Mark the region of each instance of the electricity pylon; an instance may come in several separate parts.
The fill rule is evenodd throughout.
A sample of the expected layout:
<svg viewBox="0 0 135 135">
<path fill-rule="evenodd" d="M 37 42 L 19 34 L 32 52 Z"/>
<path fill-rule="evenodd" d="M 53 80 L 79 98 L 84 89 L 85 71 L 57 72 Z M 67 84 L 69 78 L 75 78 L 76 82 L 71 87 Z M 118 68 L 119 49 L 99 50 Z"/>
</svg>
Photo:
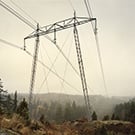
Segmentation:
<svg viewBox="0 0 135 135">
<path fill-rule="evenodd" d="M 87 84 L 86 80 L 84 67 L 83 62 L 81 51 L 79 39 L 79 35 L 77 30 L 77 26 L 80 25 L 93 21 L 95 22 L 95 31 L 96 29 L 96 18 L 78 17 L 77 18 L 75 13 L 74 12 L 74 17 L 60 21 L 50 25 L 45 26 L 39 29 L 39 26 L 37 26 L 37 30 L 33 32 L 28 36 L 24 38 L 24 40 L 32 38 L 36 38 L 36 43 L 34 56 L 33 61 L 32 72 L 30 88 L 29 99 L 29 103 L 30 115 L 31 117 L 31 107 L 32 99 L 33 95 L 34 87 L 35 78 L 37 61 L 38 55 L 39 41 L 39 37 L 45 35 L 52 33 L 54 33 L 54 43 L 56 43 L 56 32 L 59 31 L 73 27 L 74 29 L 74 36 L 76 48 L 77 55 L 79 67 L 81 81 L 82 83 L 82 87 L 84 96 L 85 104 L 86 106 L 88 119 L 92 118 L 91 117 L 91 113 L 90 102 L 88 92 Z"/>
</svg>

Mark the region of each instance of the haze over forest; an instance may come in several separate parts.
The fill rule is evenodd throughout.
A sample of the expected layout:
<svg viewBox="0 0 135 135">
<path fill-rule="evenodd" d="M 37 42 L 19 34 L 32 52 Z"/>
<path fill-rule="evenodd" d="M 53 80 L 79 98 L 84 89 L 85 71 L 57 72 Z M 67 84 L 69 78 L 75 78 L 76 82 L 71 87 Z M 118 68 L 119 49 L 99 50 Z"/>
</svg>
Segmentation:
<svg viewBox="0 0 135 135">
<path fill-rule="evenodd" d="M 134 11 L 135 1 L 133 0 L 128 1 L 124 0 L 108 0 L 96 0 L 91 2 L 91 7 L 93 12 L 93 16 L 97 18 L 98 26 L 99 40 L 104 70 L 108 91 L 109 96 L 134 96 L 135 86 L 134 79 L 135 81 L 135 52 L 134 54 L 135 49 L 134 42 L 135 44 L 135 39 L 133 35 L 135 35 L 135 28 L 134 26 L 135 22 Z M 4 83 L 5 88 L 10 94 L 16 90 L 20 93 L 29 93 L 30 78 L 31 74 L 32 58 L 30 57 L 22 51 L 8 46 L 1 42 L 0 45 L 0 76 Z M 76 10 L 77 16 L 88 16 L 84 3 L 80 0 L 72 0 L 71 3 L 67 0 L 37 0 L 24 0 L 20 1 L 14 0 L 15 3 L 29 14 L 34 20 L 38 21 L 41 26 L 47 25 L 73 16 L 73 8 Z M 90 95 L 100 94 L 106 96 L 106 92 L 104 88 L 96 47 L 94 36 L 92 29 L 89 24 L 88 24 L 78 27 L 81 45 L 86 73 L 87 81 L 92 91 L 89 90 Z M 72 94 L 78 94 L 82 95 L 81 84 L 80 80 L 69 65 L 68 65 L 65 77 L 67 81 L 79 90 L 79 93 L 65 84 L 64 83 L 64 87 L 61 87 L 61 82 L 56 76 L 51 73 L 48 78 L 46 83 L 41 87 L 41 85 L 48 71 L 49 70 L 45 69 L 38 63 L 36 79 L 35 84 L 35 93 L 46 93 L 50 92 Z M 4 9 L 5 8 L 0 7 L 1 24 L 0 28 L 1 30 L 0 35 L 1 39 L 3 39 L 14 44 L 18 45 L 19 47 L 23 47 L 23 41 L 24 37 L 28 36 L 33 30 L 10 13 Z M 70 52 L 69 58 L 78 71 L 78 67 L 75 49 L 73 36 L 72 29 L 66 31 L 60 32 L 57 36 L 57 42 L 60 47 L 60 49 L 65 41 L 63 51 L 67 57 L 69 52 Z M 49 56 L 52 62 L 53 62 L 58 53 L 58 51 L 55 46 L 46 39 L 42 37 L 40 43 L 40 48 L 39 59 L 43 61 L 47 65 L 51 68 L 51 63 L 48 57 Z M 55 69 L 60 76 L 64 77 L 65 66 L 67 63 L 61 54 L 55 64 Z M 14 5 L 12 1 L 7 0 L 3 2 L 5 2 L 13 7 L 17 11 L 25 17 L 35 25 L 37 24 L 24 13 Z M 30 40 L 26 42 L 27 50 L 33 54 L 33 50 L 35 42 L 35 40 Z M 48 35 L 52 38 L 53 38 L 53 35 Z M 71 47 L 71 52 L 69 51 Z"/>
<path fill-rule="evenodd" d="M 135 47 L 135 25 L 135 19 L 134 15 L 135 11 L 135 0 L 117 0 L 36 0 L 0 0 L 0 48 L 0 134 L 27 135 L 94 135 L 119 135 L 135 135 Z"/>
<path fill-rule="evenodd" d="M 104 119 L 102 118 L 106 115 L 109 115 L 111 117 L 113 113 L 114 109 L 116 105 L 121 104 L 133 99 L 130 97 L 106 97 L 99 95 L 91 96 L 90 97 L 90 102 L 92 109 L 92 110 L 96 111 L 99 120 L 100 119 Z M 35 103 L 37 110 L 39 105 L 39 107 L 44 106 L 42 107 L 46 108 L 46 104 L 49 105 L 52 103 L 59 104 L 60 104 L 64 107 L 67 103 L 71 103 L 75 102 L 77 106 L 84 106 L 84 97 L 80 95 L 72 95 L 60 94 L 54 93 L 51 93 L 47 94 L 39 94 L 33 95 L 33 103 L 34 105 Z M 21 101 L 25 97 L 28 102 L 28 100 L 29 95 L 27 94 L 18 94 L 18 100 Z"/>
</svg>

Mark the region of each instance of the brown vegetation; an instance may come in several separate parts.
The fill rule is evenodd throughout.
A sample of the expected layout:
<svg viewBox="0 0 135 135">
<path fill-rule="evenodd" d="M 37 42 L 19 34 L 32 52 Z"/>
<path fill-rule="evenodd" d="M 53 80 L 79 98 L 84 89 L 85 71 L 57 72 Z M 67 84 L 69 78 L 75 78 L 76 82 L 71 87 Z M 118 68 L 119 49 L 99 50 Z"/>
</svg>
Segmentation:
<svg viewBox="0 0 135 135">
<path fill-rule="evenodd" d="M 79 134 L 86 135 L 109 135 L 111 134 L 116 135 L 120 134 L 122 135 L 126 135 L 135 134 L 135 124 L 130 122 L 116 121 L 95 121 L 89 122 L 85 119 L 73 121 L 64 122 L 60 125 L 56 124 L 52 124 L 46 121 L 42 122 L 33 120 L 31 122 L 29 121 L 24 120 L 23 118 L 16 114 L 15 114 L 10 118 L 4 116 L 2 117 L 1 115 L 0 122 L 1 128 L 12 131 L 19 135 L 81 135 Z"/>
</svg>

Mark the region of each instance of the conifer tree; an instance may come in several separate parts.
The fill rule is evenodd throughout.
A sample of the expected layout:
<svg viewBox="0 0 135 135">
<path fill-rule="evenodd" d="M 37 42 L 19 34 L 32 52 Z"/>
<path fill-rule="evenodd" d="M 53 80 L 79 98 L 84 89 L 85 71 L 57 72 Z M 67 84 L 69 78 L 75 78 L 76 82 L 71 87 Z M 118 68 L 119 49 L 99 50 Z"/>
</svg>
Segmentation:
<svg viewBox="0 0 135 135">
<path fill-rule="evenodd" d="M 113 112 L 111 119 L 111 120 L 115 120 L 115 114 Z"/>
<path fill-rule="evenodd" d="M 0 80 L 0 113 L 3 113 L 5 111 L 6 105 L 6 101 L 7 96 L 6 93 L 7 95 L 7 91 L 5 90 L 4 90 L 2 82 L 3 83 L 1 80 L 1 77 Z"/>
<path fill-rule="evenodd" d="M 17 109 L 17 113 L 21 116 L 26 120 L 30 119 L 29 118 L 28 104 L 25 100 L 25 99 L 24 97 L 23 101 L 21 101 Z"/>
<path fill-rule="evenodd" d="M 94 111 L 92 115 L 92 120 L 97 120 L 97 115 L 95 111 Z"/>
<path fill-rule="evenodd" d="M 14 109 L 13 109 L 15 113 L 17 110 L 17 91 L 15 91 L 14 98 Z"/>
</svg>

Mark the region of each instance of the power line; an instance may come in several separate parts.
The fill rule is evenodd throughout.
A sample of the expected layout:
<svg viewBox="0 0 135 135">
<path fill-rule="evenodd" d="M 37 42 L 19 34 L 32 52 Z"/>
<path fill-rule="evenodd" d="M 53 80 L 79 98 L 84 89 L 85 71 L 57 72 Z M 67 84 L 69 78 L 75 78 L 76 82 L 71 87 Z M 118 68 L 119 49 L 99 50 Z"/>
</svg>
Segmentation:
<svg viewBox="0 0 135 135">
<path fill-rule="evenodd" d="M 14 15 L 19 19 L 29 26 L 30 27 L 35 30 L 36 30 L 36 29 L 35 25 L 34 25 L 25 18 L 18 13 L 16 11 L 6 4 L 4 2 L 0 1 L 0 5 Z M 55 43 L 55 45 L 60 52 L 68 62 L 77 74 L 79 75 L 77 71 L 74 67 L 70 61 L 63 52 L 59 46 Z M 73 88 L 75 88 L 63 79 L 57 74 L 48 67 L 46 66 L 47 69 L 54 73 L 57 77 L 61 79 L 68 85 Z M 55 42 L 53 41 L 52 41 L 48 36 L 47 39 L 48 39 L 53 43 Z M 42 64 L 41 60 L 39 63 L 45 66 L 43 62 Z M 26 53 L 30 55 L 31 54 L 27 51 L 25 52 L 28 52 Z M 77 92 L 77 89 L 76 90 Z"/>
<path fill-rule="evenodd" d="M 65 68 L 63 76 L 64 80 L 65 78 L 68 66 L 68 64 L 66 60 Z M 68 59 L 70 56 L 71 52 L 72 42 L 69 48 L 68 55 Z M 61 86 L 60 90 L 61 92 L 64 86 L 64 82 L 63 80 Z"/>
<path fill-rule="evenodd" d="M 70 64 L 71 67 L 72 67 L 72 69 L 75 71 L 76 74 L 77 74 L 77 76 L 80 78 L 80 75 L 79 73 L 72 64 L 68 58 L 64 53 L 61 53 L 61 52 L 64 52 L 62 50 L 63 47 L 64 47 L 64 43 L 61 49 L 59 47 L 57 44 L 55 44 L 57 48 L 58 47 L 57 49 L 59 50 L 60 53 L 63 55 L 64 54 L 64 57 L 67 60 L 68 64 Z M 59 54 L 56 57 L 50 69 L 52 69 L 56 61 L 58 56 L 59 56 Z M 54 43 L 52 39 L 50 39 L 50 37 L 46 35 L 46 38 L 54 44 Z M 47 77 L 49 75 L 49 71 L 45 79 L 44 79 L 44 83 L 46 81 Z M 95 92 L 88 86 L 89 90 L 91 90 L 92 92 Z M 59 50 L 60 49 L 60 50 Z M 42 84 L 43 85 L 43 84 Z M 41 87 L 40 88 L 41 88 Z"/>
<path fill-rule="evenodd" d="M 95 94 L 94 90 L 88 85 L 88 90 L 89 90 L 94 94 Z M 87 42 L 84 37 L 82 37 L 83 41 L 84 42 L 86 42 L 84 44 L 88 45 Z M 86 45 L 87 49 L 88 51 L 89 49 Z"/>
<path fill-rule="evenodd" d="M 87 0 L 84 0 L 84 3 L 86 7 L 89 17 L 92 17 L 92 12 L 89 8 Z"/>
<path fill-rule="evenodd" d="M 1 42 L 15 48 L 23 50 L 24 49 L 20 47 L 7 41 L 2 39 L 0 39 L 0 43 Z"/>
<path fill-rule="evenodd" d="M 102 73 L 103 80 L 105 91 L 107 95 L 108 96 L 109 96 L 106 82 L 104 71 L 102 59 L 101 53 L 100 49 L 99 42 L 97 34 L 96 33 L 95 37 L 97 48 L 99 60 L 101 69 L 101 73 Z"/>
<path fill-rule="evenodd" d="M 89 17 L 92 18 L 93 17 L 92 12 L 92 10 L 90 6 L 89 2 L 86 1 L 88 0 L 84 0 L 84 3 L 86 7 L 87 11 Z M 94 33 L 95 29 L 93 22 L 91 22 L 91 25 Z"/>
<path fill-rule="evenodd" d="M 54 66 L 60 54 L 60 50 L 58 53 L 53 62 L 51 60 L 47 52 L 47 51 L 43 45 L 43 47 L 44 49 L 47 55 L 47 56 L 51 63 L 51 65 L 50 69 L 53 69 L 53 67 L 56 73 L 56 68 L 55 70 Z M 41 84 L 40 88 L 40 90 L 47 79 L 50 73 L 50 70 L 49 70 L 45 78 Z M 70 34 L 71 33 L 68 34 L 66 39 L 62 45 L 61 50 L 63 49 L 65 45 Z"/>
<path fill-rule="evenodd" d="M 39 23 L 31 16 L 19 6 L 12 0 L 10 0 L 12 4 L 20 10 L 27 16 L 37 24 Z"/>
<path fill-rule="evenodd" d="M 69 61 L 69 59 L 66 57 L 66 55 L 62 52 L 61 48 L 55 43 L 56 46 L 57 46 L 57 48 L 62 54 L 66 59 L 72 67 L 75 70 L 71 62 Z M 38 39 L 37 39 L 38 41 L 37 42 L 39 41 L 39 34 L 38 34 L 38 31 L 37 32 L 36 34 L 37 34 L 37 37 Z M 56 72 L 52 71 L 53 73 L 55 73 L 55 75 L 57 75 Z M 41 61 L 41 64 L 45 64 Z M 64 79 L 63 80 L 66 83 L 66 81 Z M 85 93 L 87 94 L 88 97 L 88 92 Z M 75 23 L 74 23 L 74 26 L 75 26 Z M 37 30 L 39 30 L 38 28 Z M 33 72 L 34 73 L 35 70 Z M 50 68 L 49 69 L 50 70 Z M 54 42 L 53 43 L 54 43 Z M 35 56 L 34 56 L 35 57 Z M 36 59 L 36 58 L 35 58 Z M 40 61 L 39 62 L 40 62 Z M 36 65 L 36 64 L 35 64 Z M 34 75 L 33 75 L 34 76 Z M 33 77 L 34 78 L 34 77 Z M 34 80 L 34 79 L 33 80 Z M 34 81 L 33 82 L 34 82 Z"/>
<path fill-rule="evenodd" d="M 100 66 L 101 70 L 102 78 L 103 78 L 104 88 L 107 95 L 108 97 L 108 91 L 105 77 L 103 65 L 101 53 L 100 49 L 98 36 L 97 33 L 97 27 L 96 29 L 97 25 L 97 22 L 95 22 L 95 27 L 94 24 L 91 22 L 92 27 L 95 37 L 96 44 L 97 50 L 99 61 Z M 93 16 L 92 11 L 89 0 L 84 0 L 85 5 L 89 16 L 91 19 Z"/>
<path fill-rule="evenodd" d="M 48 58 L 51 64 L 51 65 L 50 69 L 52 69 L 50 70 L 49 70 L 44 79 L 40 86 L 40 90 L 42 88 L 44 84 L 48 79 L 50 72 L 53 68 L 56 74 L 57 73 L 56 68 L 55 70 L 54 65 L 58 57 L 57 56 L 53 63 L 51 60 L 51 59 L 48 54 L 45 48 L 44 49 L 46 52 Z M 60 81 L 60 83 L 61 83 L 61 82 Z"/>
<path fill-rule="evenodd" d="M 93 17 L 92 8 L 91 8 L 89 0 L 84 0 L 88 2 L 85 3 L 87 3 L 90 15 L 91 15 L 91 19 Z"/>
<path fill-rule="evenodd" d="M 48 92 L 48 94 L 50 90 L 49 87 L 48 81 L 46 79 L 46 84 Z M 42 52 L 40 47 L 40 51 L 41 61 L 43 61 L 43 57 Z M 45 77 L 46 75 L 46 71 L 44 67 L 43 69 Z"/>
<path fill-rule="evenodd" d="M 1 2 L 0 5 L 3 7 L 18 18 L 19 19 L 29 26 L 33 29 L 35 30 L 36 28 L 34 25 L 22 16 L 13 9 L 6 4 L 2 1 L 0 1 Z M 63 52 L 57 44 L 55 44 L 56 47 L 63 56 L 67 61 L 72 68 L 79 77 L 80 77 L 79 73 L 78 72 L 74 67 L 73 65 Z M 50 37 L 46 35 L 45 37 L 54 44 L 54 42 Z M 11 45 L 11 44 L 6 41 L 7 43 Z M 18 47 L 13 45 L 13 46 L 18 48 Z M 23 11 L 26 13 L 24 10 Z M 19 48 L 22 49 L 24 48 Z M 71 4 L 71 1 L 70 2 Z M 2 40 L 1 41 L 2 43 Z"/>
<path fill-rule="evenodd" d="M 67 57 L 62 50 L 58 45 L 57 43 L 53 43 L 55 42 L 51 39 L 49 38 L 51 37 L 47 36 L 45 37 L 54 44 L 55 44 L 56 47 L 63 56 L 67 61 L 72 68 L 79 77 L 80 77 L 80 75 L 76 68 L 74 66 Z"/>
<path fill-rule="evenodd" d="M 52 70 L 46 65 L 42 62 L 42 61 L 38 60 L 39 63 L 47 69 L 51 71 L 49 72 L 51 72 L 56 76 L 63 81 L 69 86 L 73 89 L 80 93 L 80 90 L 77 89 L 69 83 L 56 73 Z M 27 52 L 26 53 L 33 57 L 31 53 Z"/>
<path fill-rule="evenodd" d="M 22 21 L 24 22 L 32 28 L 35 29 L 35 26 L 32 24 L 28 22 L 30 21 L 28 21 L 14 10 L 8 6 L 8 5 L 1 1 L 2 2 L 1 6 L 2 6 L 6 9 L 11 13 L 17 17 Z M 26 12 L 23 10 L 17 5 L 12 1 L 11 2 L 22 11 L 25 12 L 26 15 Z M 66 55 L 65 57 L 64 53 L 62 53 L 64 56 L 66 59 Z M 27 13 L 27 16 L 29 16 L 31 19 L 31 15 L 30 17 Z M 51 70 L 52 69 L 48 70 L 51 71 Z M 62 52 L 61 50 L 60 52 Z M 33 21 L 33 18 L 32 19 Z M 57 46 L 57 48 L 58 48 L 58 47 Z M 59 49 L 60 51 L 60 48 Z M 28 52 L 28 54 L 29 54 L 29 53 Z"/>
<path fill-rule="evenodd" d="M 70 87 L 80 93 L 80 90 L 79 90 L 73 86 L 68 82 L 61 77 L 61 76 L 56 73 L 46 65 L 40 60 L 37 61 L 44 67 L 49 70 L 51 71 L 49 72 L 51 72 L 56 76 L 63 81 Z M 17 49 L 19 49 L 23 51 L 24 51 L 24 49 L 20 47 L 19 47 L 16 45 L 5 40 L 1 39 L 0 38 L 0 42 L 4 43 L 4 44 L 8 45 Z M 29 56 L 33 57 L 33 56 L 29 51 L 25 50 L 25 51 Z"/>
<path fill-rule="evenodd" d="M 12 8 L 5 3 L 1 0 L 0 1 L 0 5 L 7 10 L 12 14 L 14 15 L 23 22 L 29 26 L 33 29 L 35 30 L 36 28 L 34 25 L 25 18 L 22 16 Z"/>
<path fill-rule="evenodd" d="M 1 0 L 0 3 L 1 1 L 0 5 L 3 7 L 18 18 L 29 26 L 34 29 L 36 29 L 36 27 L 26 19 L 18 13 L 13 9 L 3 2 Z M 78 76 L 80 77 L 80 76 L 78 72 L 74 67 L 73 65 L 63 52 L 60 47 L 56 44 L 55 43 L 56 47 L 63 56 L 67 61 Z M 45 37 L 54 44 L 54 41 L 48 36 Z"/>
<path fill-rule="evenodd" d="M 1 0 L 0 3 L 1 1 L 0 5 L 3 7 L 18 18 L 33 29 L 36 30 L 36 29 L 35 25 L 34 25 L 25 18 L 18 13 L 13 9 L 3 2 Z M 58 45 L 59 44 L 54 43 L 54 42 L 50 37 L 46 35 L 45 37 L 54 44 L 55 44 L 56 47 L 60 52 L 63 56 L 68 62 L 77 75 L 80 76 L 78 72 L 70 61 L 66 56 Z"/>
</svg>

